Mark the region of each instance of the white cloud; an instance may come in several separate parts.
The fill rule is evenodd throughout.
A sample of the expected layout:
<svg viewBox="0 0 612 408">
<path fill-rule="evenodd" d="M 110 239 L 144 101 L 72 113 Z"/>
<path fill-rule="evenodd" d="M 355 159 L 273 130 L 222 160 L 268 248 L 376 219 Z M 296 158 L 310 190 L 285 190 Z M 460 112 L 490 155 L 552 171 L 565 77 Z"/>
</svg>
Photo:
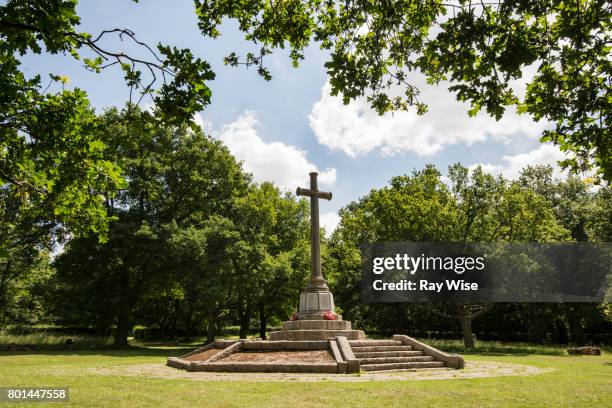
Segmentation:
<svg viewBox="0 0 612 408">
<path fill-rule="evenodd" d="M 339 150 L 350 156 L 354 157 L 376 151 L 385 156 L 403 152 L 411 152 L 421 156 L 430 156 L 450 145 L 459 144 L 469 145 L 489 139 L 506 142 L 519 137 L 539 138 L 542 131 L 548 124 L 544 122 L 535 122 L 526 115 L 518 115 L 512 107 L 499 122 L 482 111 L 476 117 L 469 117 L 467 113 L 469 105 L 455 100 L 455 96 L 447 90 L 448 84 L 428 85 L 422 76 L 415 76 L 412 82 L 421 89 L 421 100 L 429 105 L 429 111 L 420 117 L 412 110 L 408 112 L 395 112 L 380 116 L 372 110 L 365 97 L 344 105 L 340 97 L 331 97 L 329 81 L 323 86 L 320 99 L 314 105 L 309 116 L 310 126 L 319 142 L 333 150 Z M 513 84 L 518 94 L 522 94 L 526 79 Z M 526 75 L 533 75 L 532 71 L 526 70 Z"/>
<path fill-rule="evenodd" d="M 339 215 L 335 212 L 327 212 L 320 214 L 320 226 L 324 228 L 327 236 L 331 235 L 338 225 L 340 221 Z"/>
<path fill-rule="evenodd" d="M 558 177 L 562 175 L 562 170 L 557 164 L 558 161 L 564 159 L 565 155 L 560 151 L 558 147 L 550 144 L 544 144 L 538 148 L 527 153 L 518 154 L 513 156 L 502 156 L 503 165 L 496 165 L 489 163 L 469 165 L 470 169 L 480 165 L 486 173 L 500 174 L 509 179 L 517 179 L 520 175 L 522 169 L 529 165 L 551 165 L 553 168 L 553 176 Z"/>
<path fill-rule="evenodd" d="M 256 182 L 273 181 L 279 188 L 294 191 L 298 186 L 307 187 L 309 178 L 308 174 L 313 171 L 318 171 L 316 166 L 307 160 L 306 153 L 296 147 L 279 142 L 266 143 L 259 135 L 257 128 L 258 122 L 255 112 L 247 111 L 235 121 L 222 127 L 219 132 L 214 132 L 216 137 L 223 141 L 235 157 L 243 162 L 245 170 L 252 173 Z M 328 186 L 335 184 L 336 179 L 336 168 L 329 168 L 319 172 L 319 183 Z"/>
</svg>

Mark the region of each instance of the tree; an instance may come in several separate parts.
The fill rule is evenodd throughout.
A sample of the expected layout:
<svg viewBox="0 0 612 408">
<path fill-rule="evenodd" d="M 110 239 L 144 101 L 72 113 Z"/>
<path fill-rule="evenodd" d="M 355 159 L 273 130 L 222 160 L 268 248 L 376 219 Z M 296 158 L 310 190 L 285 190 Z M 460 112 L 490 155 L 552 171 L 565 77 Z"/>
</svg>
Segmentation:
<svg viewBox="0 0 612 408">
<path fill-rule="evenodd" d="M 167 226 L 168 238 L 166 277 L 154 292 L 167 298 L 169 292 L 175 301 L 171 313 L 182 320 L 186 335 L 189 336 L 206 321 L 207 342 L 213 342 L 219 328 L 227 322 L 238 322 L 240 329 L 239 338 L 246 338 L 249 333 L 253 319 L 259 318 L 259 335 L 265 339 L 268 321 L 278 316 L 286 317 L 288 307 L 292 307 L 299 289 L 303 286 L 307 271 L 307 213 L 305 203 L 296 201 L 289 193 L 284 195 L 270 183 L 251 184 L 245 194 L 235 198 L 230 212 L 226 217 L 212 216 L 203 225 L 182 227 L 174 223 Z"/>
<path fill-rule="evenodd" d="M 124 170 L 126 188 L 109 195 L 109 191 L 98 192 L 104 197 L 107 214 L 117 219 L 109 227 L 108 242 L 99 244 L 94 236 L 73 239 L 58 260 L 58 278 L 72 298 L 80 291 L 79 282 L 87 275 L 89 284 L 83 284 L 83 290 L 99 290 L 99 296 L 108 298 L 104 311 L 116 325 L 115 342 L 117 346 L 127 346 L 127 334 L 133 323 L 139 300 L 152 291 L 174 286 L 168 284 L 174 254 L 172 248 L 181 248 L 178 244 L 170 245 L 173 239 L 181 236 L 181 229 L 192 239 L 200 239 L 199 229 L 209 230 L 213 217 L 227 217 L 232 214 L 234 199 L 246 191 L 249 179 L 227 149 L 219 142 L 205 136 L 198 127 L 162 125 L 149 113 L 130 106 L 123 111 L 109 110 L 102 119 L 104 124 L 99 136 L 108 146 L 105 153 L 108 160 L 118 163 Z"/>
<path fill-rule="evenodd" d="M 366 196 L 340 210 L 341 222 L 331 238 L 328 251 L 330 259 L 325 262 L 327 274 L 336 297 L 336 302 L 347 317 L 364 327 L 372 325 L 382 333 L 390 331 L 403 332 L 422 315 L 430 314 L 432 308 L 441 309 L 442 305 L 408 305 L 400 303 L 364 305 L 359 302 L 360 293 L 361 261 L 359 255 L 359 244 L 369 242 L 393 242 L 410 241 L 421 242 L 444 241 L 458 241 L 458 211 L 449 189 L 440 179 L 441 173 L 432 165 L 410 175 L 393 177 L 388 186 L 378 189 L 374 189 Z"/>
<path fill-rule="evenodd" d="M 564 227 L 570 231 L 573 241 L 610 242 L 612 227 L 612 218 L 610 214 L 610 208 L 611 190 L 610 186 L 605 186 L 594 188 L 592 178 L 581 178 L 570 176 L 564 179 L 554 178 L 552 166 L 529 166 L 520 173 L 519 184 L 535 191 L 551 203 L 558 219 Z"/>
<path fill-rule="evenodd" d="M 51 245 L 51 237 L 52 225 L 21 210 L 22 199 L 5 186 L 0 188 L 0 326 L 6 321 L 17 320 L 12 306 L 15 306 L 16 286 L 20 282 L 27 280 L 34 270 L 41 270 Z"/>
<path fill-rule="evenodd" d="M 558 222 L 549 202 L 543 197 L 532 190 L 522 187 L 516 182 L 509 182 L 501 177 L 496 178 L 483 172 L 479 167 L 471 172 L 457 163 L 449 168 L 449 187 L 442 182 L 440 173 L 433 165 L 409 175 L 393 177 L 389 186 L 372 191 L 358 202 L 351 203 L 340 212 L 342 219 L 334 240 L 338 256 L 354 253 L 359 244 L 367 242 L 400 242 L 404 241 L 429 242 L 551 242 L 568 240 L 568 233 Z M 492 304 L 453 304 L 448 306 L 452 317 L 460 323 L 466 348 L 474 348 L 472 321 L 492 308 Z M 402 304 L 381 306 L 381 308 L 394 308 L 395 326 L 405 327 L 409 313 Z M 353 271 L 357 265 L 354 254 L 348 258 Z M 434 306 L 442 314 L 447 313 L 440 306 Z M 353 279 L 358 279 L 359 273 L 352 273 Z M 339 258 L 338 265 L 345 260 Z"/>
<path fill-rule="evenodd" d="M 193 56 L 190 51 L 158 44 L 157 50 L 139 41 L 134 33 L 128 29 L 110 29 L 94 35 L 76 30 L 80 20 L 76 12 L 77 0 L 53 0 L 42 2 L 34 0 L 9 0 L 0 7 L 0 184 L 22 197 L 21 211 L 28 211 L 60 224 L 77 235 L 91 231 L 103 235 L 109 222 L 102 197 L 92 192 L 104 190 L 111 194 L 114 189 L 123 187 L 119 166 L 105 158 L 105 144 L 96 136 L 98 124 L 84 92 L 77 88 L 71 90 L 63 89 L 69 79 L 60 75 L 51 75 L 49 84 L 44 87 L 40 75 L 28 78 L 21 68 L 21 57 L 28 52 L 38 53 L 63 54 L 82 61 L 86 69 L 96 72 L 115 66 L 123 69 L 129 90 L 129 105 L 136 104 L 149 95 L 155 103 L 158 118 L 167 124 L 176 124 L 190 120 L 194 112 L 201 110 L 210 102 L 210 89 L 204 84 L 215 77 L 207 63 Z M 149 59 L 136 58 L 124 52 L 106 49 L 102 43 L 108 36 L 118 36 L 139 46 L 149 55 Z M 62 90 L 51 92 L 59 83 Z"/>
<path fill-rule="evenodd" d="M 462 217 L 461 225 L 463 225 L 462 242 L 556 242 L 568 239 L 568 233 L 558 222 L 549 203 L 536 192 L 511 182 L 485 174 L 480 167 L 470 173 L 464 166 L 454 165 L 449 168 L 449 177 Z M 475 348 L 472 331 L 472 321 L 490 310 L 495 304 L 455 304 L 456 316 L 461 326 L 466 348 Z"/>
<path fill-rule="evenodd" d="M 612 178 L 611 95 L 612 87 L 612 63 L 610 57 L 612 6 L 603 0 L 577 2 L 558 0 L 534 1 L 474 2 L 466 0 L 449 3 L 439 1 L 347 2 L 328 0 L 294 0 L 279 2 L 255 0 L 245 2 L 196 0 L 196 10 L 202 34 L 214 37 L 219 36 L 219 26 L 225 17 L 236 19 L 247 40 L 259 45 L 259 50 L 240 58 L 234 51 L 225 59 L 228 65 L 256 66 L 259 74 L 268 80 L 272 76 L 264 64 L 265 56 L 277 48 L 289 48 L 291 61 L 296 67 L 304 57 L 304 50 L 312 41 L 331 54 L 326 64 L 333 95 L 341 94 L 345 103 L 365 95 L 379 114 L 393 110 L 415 108 L 418 113 L 424 113 L 428 107 L 419 99 L 419 90 L 414 81 L 414 72 L 421 72 L 432 85 L 447 81 L 458 100 L 470 102 L 472 115 L 483 109 L 498 120 L 511 105 L 539 120 L 555 122 L 555 129 L 543 132 L 542 141 L 551 141 L 570 154 L 562 163 L 576 172 L 595 166 L 609 182 Z M 521 98 L 511 88 L 512 81 L 527 77 L 527 93 Z M 537 71 L 532 79 L 524 72 L 533 66 Z"/>
<path fill-rule="evenodd" d="M 288 309 L 293 308 L 299 291 L 303 287 L 308 274 L 307 250 L 309 239 L 308 211 L 304 200 L 298 201 L 289 193 L 282 194 L 273 184 L 266 182 L 259 185 L 253 185 L 248 194 L 237 200 L 236 224 L 239 228 L 243 243 L 239 256 L 234 256 L 236 268 L 236 282 L 234 289 L 240 326 L 240 338 L 246 337 L 253 313 L 257 313 L 259 320 L 259 336 L 265 339 L 267 323 L 270 318 L 280 316 L 284 319 Z"/>
<path fill-rule="evenodd" d="M 53 95 L 33 96 L 34 90 L 14 92 L 25 93 L 28 100 L 20 101 L 20 96 L 5 94 L 8 103 L 12 105 L 21 102 L 18 106 L 0 107 L 0 179 L 0 186 L 7 189 L 11 196 L 19 197 L 20 212 L 27 212 L 31 218 L 40 218 L 57 223 L 75 233 L 81 233 L 85 231 L 104 232 L 108 222 L 105 216 L 102 197 L 90 192 L 104 189 L 109 190 L 121 187 L 118 167 L 103 158 L 104 145 L 95 138 L 96 119 L 83 92 L 78 90 L 72 91 L 63 91 Z"/>
<path fill-rule="evenodd" d="M 167 269 L 169 274 L 159 287 L 173 285 L 179 295 L 178 306 L 182 314 L 187 336 L 192 334 L 195 325 L 205 319 L 207 324 L 207 343 L 214 341 L 222 312 L 229 306 L 235 290 L 239 290 L 242 285 L 236 285 L 234 264 L 239 254 L 241 239 L 239 231 L 230 219 L 213 215 L 200 227 L 181 228 L 175 224 L 170 225 L 169 249 Z"/>
<path fill-rule="evenodd" d="M 161 272 L 163 242 L 149 224 L 123 216 L 110 225 L 107 242 L 101 243 L 95 234 L 72 239 L 68 242 L 64 252 L 53 262 L 56 272 L 48 283 L 49 289 L 48 302 L 57 323 L 78 325 L 82 327 L 95 327 L 96 334 L 106 335 L 109 329 L 114 326 L 114 345 L 120 347 L 125 347 L 135 308 L 146 293 L 154 287 L 153 283 Z"/>
<path fill-rule="evenodd" d="M 558 220 L 571 234 L 572 239 L 577 242 L 610 242 L 612 227 L 612 217 L 610 213 L 610 186 L 604 186 L 594 191 L 590 178 L 582 179 L 571 176 L 563 180 L 553 178 L 551 166 L 533 166 L 522 170 L 519 182 L 523 185 L 534 190 L 550 202 Z M 580 345 L 585 344 L 586 338 L 583 329 L 583 321 L 599 314 L 600 304 L 566 303 L 558 306 L 558 313 L 565 318 L 573 342 Z"/>
<path fill-rule="evenodd" d="M 203 227 L 211 216 L 226 216 L 231 214 L 233 199 L 247 188 L 248 178 L 227 150 L 221 143 L 204 136 L 200 129 L 183 125 L 179 126 L 161 125 L 151 114 L 133 109 L 129 107 L 120 114 L 115 111 L 109 111 L 106 118 L 107 126 L 105 136 L 109 147 L 109 156 L 120 163 L 129 182 L 127 189 L 117 193 L 116 197 L 107 197 L 107 206 L 110 213 L 124 214 L 124 222 L 135 224 L 135 229 L 148 225 L 154 235 L 163 234 L 162 227 L 174 221 L 180 228 Z M 150 269 L 163 266 L 167 258 L 161 259 L 159 264 L 149 262 L 156 248 L 144 247 L 136 253 L 135 263 L 131 268 L 123 268 L 124 283 L 121 287 L 125 294 L 121 307 L 128 311 L 123 317 L 119 315 L 119 322 L 131 322 L 130 314 L 135 304 L 134 290 L 142 288 L 141 275 L 151 283 L 153 277 L 164 273 L 165 269 Z M 125 344 L 130 323 L 126 323 L 116 337 Z M 130 270 L 136 272 L 135 276 L 128 275 Z M 169 253 L 161 251 L 167 257 Z"/>
</svg>

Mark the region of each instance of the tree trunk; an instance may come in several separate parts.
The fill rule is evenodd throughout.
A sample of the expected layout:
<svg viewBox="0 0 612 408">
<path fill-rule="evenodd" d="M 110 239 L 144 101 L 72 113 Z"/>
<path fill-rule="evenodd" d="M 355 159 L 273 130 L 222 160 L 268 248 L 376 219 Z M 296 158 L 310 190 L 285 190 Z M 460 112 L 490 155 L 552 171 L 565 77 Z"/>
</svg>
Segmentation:
<svg viewBox="0 0 612 408">
<path fill-rule="evenodd" d="M 458 324 L 457 320 L 453 320 L 452 324 L 453 338 L 458 338 L 460 335 L 460 328 Z"/>
<path fill-rule="evenodd" d="M 130 308 L 128 299 L 123 298 L 121 301 L 118 318 L 114 340 L 114 346 L 124 348 L 128 346 L 128 337 L 130 326 Z"/>
<path fill-rule="evenodd" d="M 128 346 L 128 339 L 127 339 L 130 327 L 130 315 L 131 311 L 130 298 L 130 289 L 129 272 L 125 269 L 121 271 L 120 284 L 121 284 L 120 288 L 119 309 L 115 335 L 114 342 L 114 346 L 124 348 Z"/>
<path fill-rule="evenodd" d="M 407 334 L 407 322 L 406 309 L 403 303 L 394 304 L 396 320 L 396 327 L 390 335 L 395 333 L 400 334 Z"/>
<path fill-rule="evenodd" d="M 182 324 L 184 328 L 184 340 L 190 340 L 194 334 L 194 324 L 193 317 L 194 311 L 193 302 L 190 301 L 190 297 L 188 296 L 183 302 L 176 300 L 176 309 L 175 309 L 177 318 Z"/>
<path fill-rule="evenodd" d="M 539 304 L 530 304 L 529 307 L 528 338 L 528 341 L 533 343 L 544 344 L 546 341 L 546 335 L 548 323 L 548 316 L 541 311 L 547 305 L 538 303 Z"/>
<path fill-rule="evenodd" d="M 187 312 L 182 311 L 183 320 L 185 329 L 185 336 L 186 340 L 190 340 L 193 337 L 194 333 L 194 321 L 193 316 L 194 312 L 193 308 L 189 307 Z"/>
<path fill-rule="evenodd" d="M 267 321 L 267 317 L 265 311 L 265 306 L 262 302 L 259 306 L 259 337 L 263 340 L 267 339 L 266 338 Z"/>
<path fill-rule="evenodd" d="M 579 310 L 575 310 L 580 306 L 574 305 L 566 305 L 566 316 L 568 321 L 570 334 L 572 343 L 576 344 L 577 346 L 581 346 L 585 344 L 586 340 L 581 324 L 580 320 L 580 315 Z"/>
<path fill-rule="evenodd" d="M 6 306 L 7 306 L 6 302 L 7 298 L 8 279 L 10 270 L 12 263 L 13 262 L 9 260 L 5 265 L 4 270 L 0 270 L 0 310 L 5 310 Z"/>
<path fill-rule="evenodd" d="M 251 312 L 251 307 L 249 303 L 247 303 L 246 308 L 239 308 L 239 312 L 240 316 L 239 315 L 240 324 L 239 339 L 247 339 L 250 328 L 250 323 L 252 311 Z"/>
<path fill-rule="evenodd" d="M 178 301 L 174 300 L 174 309 L 171 317 L 172 321 L 170 329 L 169 338 L 169 340 L 174 340 L 176 336 L 177 327 L 178 323 Z"/>
<path fill-rule="evenodd" d="M 472 330 L 472 321 L 471 317 L 465 310 L 462 305 L 457 305 L 457 318 L 459 321 L 462 330 L 464 343 L 464 347 L 467 349 L 474 349 L 475 347 L 474 338 Z"/>
<path fill-rule="evenodd" d="M 207 339 L 206 344 L 211 343 L 215 341 L 216 329 L 216 318 L 217 320 L 216 307 L 209 312 L 207 326 Z"/>
<path fill-rule="evenodd" d="M 107 321 L 100 318 L 98 319 L 97 319 L 94 325 L 94 334 L 99 337 L 106 337 L 108 334 L 108 326 Z"/>
</svg>

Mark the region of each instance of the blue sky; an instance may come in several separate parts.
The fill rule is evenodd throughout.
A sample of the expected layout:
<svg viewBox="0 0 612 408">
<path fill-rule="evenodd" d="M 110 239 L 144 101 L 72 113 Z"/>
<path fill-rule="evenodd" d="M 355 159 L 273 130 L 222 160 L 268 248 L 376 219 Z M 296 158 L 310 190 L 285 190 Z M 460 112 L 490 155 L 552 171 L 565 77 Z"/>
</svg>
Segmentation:
<svg viewBox="0 0 612 408">
<path fill-rule="evenodd" d="M 197 117 L 213 136 L 222 139 L 258 181 L 269 180 L 292 191 L 299 185 L 306 186 L 309 171 L 316 169 L 321 173 L 321 188 L 333 191 L 333 201 L 321 203 L 322 222 L 329 230 L 337 221 L 336 211 L 374 188 L 383 187 L 391 177 L 410 172 L 432 162 L 445 173 L 448 165 L 458 161 L 469 166 L 482 164 L 486 170 L 514 178 L 525 164 L 553 164 L 562 157 L 555 147 L 538 143 L 538 138 L 546 123 L 534 123 L 527 117 L 511 113 L 499 123 L 483 114 L 473 119 L 467 116 L 467 106 L 461 104 L 442 86 L 435 88 L 425 86 L 421 77 L 415 76 L 412 81 L 423 86 L 422 97 L 429 106 L 429 113 L 419 118 L 413 113 L 397 113 L 379 117 L 369 109 L 367 102 L 361 100 L 346 106 L 328 94 L 324 64 L 328 55 L 313 44 L 306 52 L 306 58 L 299 69 L 292 68 L 286 52 L 281 50 L 268 57 L 267 64 L 274 78 L 266 83 L 253 69 L 225 67 L 222 58 L 232 51 L 243 54 L 257 49 L 245 40 L 231 20 L 222 26 L 222 36 L 215 40 L 205 38 L 198 32 L 192 0 L 142 0 L 137 4 L 127 0 L 80 1 L 81 30 L 94 33 L 111 28 L 130 28 L 140 40 L 154 45 L 158 42 L 192 49 L 194 54 L 208 61 L 216 72 L 217 78 L 209 84 L 213 92 L 212 104 Z M 119 70 L 110 69 L 100 74 L 89 73 L 81 67 L 81 63 L 62 56 L 28 55 L 23 60 L 23 67 L 27 74 L 50 73 L 69 76 L 71 85 L 85 90 L 98 111 L 111 106 L 122 106 L 127 100 L 128 92 Z M 119 50 L 127 45 L 114 38 L 106 43 L 107 48 Z M 520 94 L 523 84 L 518 82 L 515 88 Z"/>
</svg>

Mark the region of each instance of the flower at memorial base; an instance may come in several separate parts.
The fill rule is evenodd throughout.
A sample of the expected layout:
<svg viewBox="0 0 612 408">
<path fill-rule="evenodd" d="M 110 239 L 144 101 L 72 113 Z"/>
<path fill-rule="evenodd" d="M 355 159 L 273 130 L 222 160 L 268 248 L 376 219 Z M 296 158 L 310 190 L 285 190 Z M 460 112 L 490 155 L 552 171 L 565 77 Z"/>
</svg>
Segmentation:
<svg viewBox="0 0 612 408">
<path fill-rule="evenodd" d="M 331 311 L 325 311 L 323 315 L 324 320 L 335 320 L 337 319 L 337 315 L 335 312 Z"/>
<path fill-rule="evenodd" d="M 290 317 L 290 320 L 293 321 L 294 321 L 298 320 L 298 315 L 297 311 L 294 311 Z"/>
</svg>

